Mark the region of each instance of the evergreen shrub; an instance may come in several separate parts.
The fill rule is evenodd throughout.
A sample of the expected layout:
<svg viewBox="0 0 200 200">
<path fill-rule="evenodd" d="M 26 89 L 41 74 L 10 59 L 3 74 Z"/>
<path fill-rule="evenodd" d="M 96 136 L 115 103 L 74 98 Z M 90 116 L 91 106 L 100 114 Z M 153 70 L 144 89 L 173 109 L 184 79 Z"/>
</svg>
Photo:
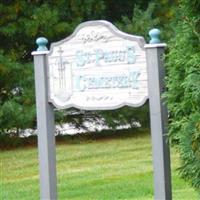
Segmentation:
<svg viewBox="0 0 200 200">
<path fill-rule="evenodd" d="M 168 74 L 167 83 L 167 98 L 170 118 L 169 133 L 170 138 L 173 144 L 175 144 L 180 154 L 181 161 L 180 174 L 196 188 L 200 191 L 200 11 L 200 0 L 191 1 L 187 0 L 181 0 L 179 8 L 178 22 L 175 28 L 175 32 L 174 36 L 169 43 L 169 53 L 167 56 L 167 70 Z"/>
</svg>

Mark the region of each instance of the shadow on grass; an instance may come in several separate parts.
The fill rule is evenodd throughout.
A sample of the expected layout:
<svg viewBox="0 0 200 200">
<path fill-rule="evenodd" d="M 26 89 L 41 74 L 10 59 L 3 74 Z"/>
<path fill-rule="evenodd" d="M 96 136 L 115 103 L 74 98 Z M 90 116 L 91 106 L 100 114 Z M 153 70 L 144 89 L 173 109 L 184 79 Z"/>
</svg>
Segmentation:
<svg viewBox="0 0 200 200">
<path fill-rule="evenodd" d="M 131 137 L 141 137 L 141 134 L 145 135 L 150 133 L 149 129 L 135 128 L 134 129 L 114 130 L 105 130 L 94 132 L 79 133 L 74 135 L 57 135 L 56 138 L 56 144 L 78 144 L 85 143 L 102 140 L 103 141 L 113 139 L 121 139 Z M 20 137 L 12 137 L 8 135 L 4 134 L 0 134 L 0 149 L 3 150 L 8 150 L 17 148 L 28 147 L 33 147 L 37 146 L 37 136 L 31 136 L 22 138 Z"/>
</svg>

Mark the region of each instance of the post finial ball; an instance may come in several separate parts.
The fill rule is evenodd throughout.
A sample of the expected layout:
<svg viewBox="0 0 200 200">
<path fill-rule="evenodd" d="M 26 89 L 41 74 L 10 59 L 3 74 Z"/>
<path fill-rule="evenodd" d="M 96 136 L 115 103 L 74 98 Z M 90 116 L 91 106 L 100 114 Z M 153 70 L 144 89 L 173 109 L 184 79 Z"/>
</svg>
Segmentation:
<svg viewBox="0 0 200 200">
<path fill-rule="evenodd" d="M 155 28 L 153 30 L 152 28 L 149 32 L 149 35 L 151 39 L 149 43 L 152 44 L 157 44 L 161 42 L 160 39 L 160 30 Z"/>
<path fill-rule="evenodd" d="M 44 37 L 39 37 L 38 39 L 37 37 L 36 43 L 38 46 L 37 51 L 48 51 L 47 47 L 46 46 L 48 42 L 48 40 Z"/>
</svg>

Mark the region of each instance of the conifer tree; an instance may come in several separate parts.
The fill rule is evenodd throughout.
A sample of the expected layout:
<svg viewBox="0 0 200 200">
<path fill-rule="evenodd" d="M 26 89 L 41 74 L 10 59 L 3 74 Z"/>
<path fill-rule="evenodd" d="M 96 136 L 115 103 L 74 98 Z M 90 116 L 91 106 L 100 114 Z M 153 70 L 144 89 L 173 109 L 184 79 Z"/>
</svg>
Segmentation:
<svg viewBox="0 0 200 200">
<path fill-rule="evenodd" d="M 169 44 L 169 53 L 167 57 L 167 69 L 168 73 L 167 84 L 168 90 L 167 95 L 170 118 L 170 135 L 171 139 L 176 146 L 180 153 L 181 162 L 181 166 L 180 170 L 181 174 L 185 179 L 190 181 L 194 187 L 196 187 L 200 192 L 200 15 L 199 11 L 200 9 L 200 1 L 198 0 L 191 1 L 187 0 L 181 0 L 177 12 L 177 18 L 174 23 L 176 25 L 174 29 L 174 34 Z"/>
</svg>

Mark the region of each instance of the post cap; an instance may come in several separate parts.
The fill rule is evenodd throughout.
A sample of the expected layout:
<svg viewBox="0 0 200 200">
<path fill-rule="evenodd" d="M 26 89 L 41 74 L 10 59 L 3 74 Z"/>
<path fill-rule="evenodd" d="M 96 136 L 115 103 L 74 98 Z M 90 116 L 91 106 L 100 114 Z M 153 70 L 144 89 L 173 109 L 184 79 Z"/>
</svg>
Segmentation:
<svg viewBox="0 0 200 200">
<path fill-rule="evenodd" d="M 155 28 L 153 30 L 152 28 L 149 32 L 149 35 L 151 39 L 149 43 L 152 44 L 157 44 L 161 42 L 159 36 L 160 38 L 160 30 Z"/>
<path fill-rule="evenodd" d="M 38 46 L 37 51 L 48 51 L 47 47 L 46 46 L 48 42 L 48 40 L 44 37 L 39 37 L 38 39 L 37 37 L 36 43 Z"/>
</svg>

